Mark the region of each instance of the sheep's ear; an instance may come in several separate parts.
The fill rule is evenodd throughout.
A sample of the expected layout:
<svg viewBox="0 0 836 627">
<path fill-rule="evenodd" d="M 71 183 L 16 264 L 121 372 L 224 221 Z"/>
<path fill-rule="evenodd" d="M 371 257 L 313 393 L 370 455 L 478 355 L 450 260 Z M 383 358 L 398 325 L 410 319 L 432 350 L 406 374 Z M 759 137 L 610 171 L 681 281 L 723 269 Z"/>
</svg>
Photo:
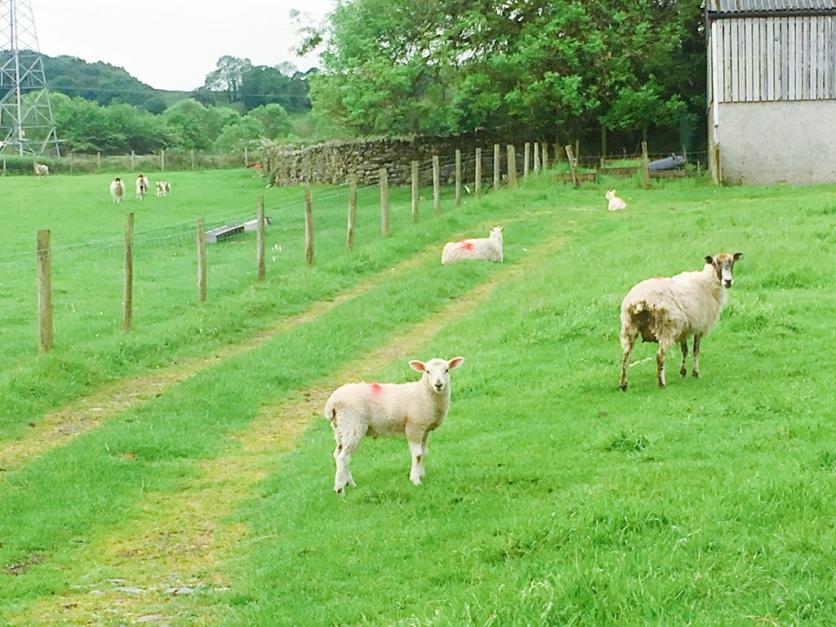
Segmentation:
<svg viewBox="0 0 836 627">
<path fill-rule="evenodd" d="M 710 255 L 708 255 L 704 257 L 705 263 L 712 265 L 713 265 L 714 261 L 712 256 Z"/>
<path fill-rule="evenodd" d="M 456 368 L 462 365 L 464 358 L 460 356 L 458 356 L 448 361 L 448 366 L 451 370 L 452 369 Z"/>
<path fill-rule="evenodd" d="M 739 259 L 743 257 L 743 253 L 741 252 L 737 252 L 733 254 L 733 257 L 734 261 L 738 261 Z"/>
<path fill-rule="evenodd" d="M 419 372 L 424 372 L 425 370 L 425 364 L 422 362 L 418 360 L 413 360 L 409 362 L 409 366 L 414 370 L 415 370 Z"/>
</svg>

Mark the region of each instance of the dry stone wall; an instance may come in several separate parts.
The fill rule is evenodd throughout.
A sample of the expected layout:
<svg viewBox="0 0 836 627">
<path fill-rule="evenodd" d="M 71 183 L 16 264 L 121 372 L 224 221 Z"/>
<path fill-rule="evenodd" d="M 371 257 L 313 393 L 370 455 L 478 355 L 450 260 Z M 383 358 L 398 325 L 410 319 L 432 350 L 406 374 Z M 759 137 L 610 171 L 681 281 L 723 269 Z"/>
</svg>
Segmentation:
<svg viewBox="0 0 836 627">
<path fill-rule="evenodd" d="M 432 181 L 431 161 L 435 154 L 440 159 L 442 182 L 451 182 L 454 176 L 455 150 L 462 150 L 463 181 L 472 181 L 475 167 L 475 148 L 482 148 L 482 176 L 485 181 L 491 180 L 493 173 L 493 144 L 501 144 L 501 164 L 503 175 L 506 171 L 506 139 L 484 136 L 432 137 L 386 138 L 345 141 L 331 141 L 301 149 L 291 149 L 274 144 L 265 146 L 265 164 L 274 185 L 287 186 L 310 182 L 317 183 L 340 184 L 355 176 L 359 184 L 377 183 L 380 168 L 387 168 L 390 184 L 397 185 L 409 184 L 411 177 L 411 161 L 418 161 L 421 185 Z M 517 170 L 522 169 L 522 142 L 517 141 Z"/>
</svg>

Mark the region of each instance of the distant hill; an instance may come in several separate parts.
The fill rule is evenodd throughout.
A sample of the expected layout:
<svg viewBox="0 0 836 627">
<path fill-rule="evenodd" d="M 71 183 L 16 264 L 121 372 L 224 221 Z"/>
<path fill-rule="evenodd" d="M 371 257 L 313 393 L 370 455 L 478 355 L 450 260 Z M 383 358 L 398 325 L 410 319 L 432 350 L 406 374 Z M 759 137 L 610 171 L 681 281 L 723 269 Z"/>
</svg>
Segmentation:
<svg viewBox="0 0 836 627">
<path fill-rule="evenodd" d="M 64 55 L 53 57 L 42 55 L 47 83 L 51 91 L 60 92 L 72 97 L 78 96 L 104 104 L 123 102 L 145 108 L 154 113 L 158 113 L 178 100 L 190 97 L 188 92 L 158 90 L 142 82 L 122 68 L 103 62 L 91 63 L 76 57 Z"/>
</svg>

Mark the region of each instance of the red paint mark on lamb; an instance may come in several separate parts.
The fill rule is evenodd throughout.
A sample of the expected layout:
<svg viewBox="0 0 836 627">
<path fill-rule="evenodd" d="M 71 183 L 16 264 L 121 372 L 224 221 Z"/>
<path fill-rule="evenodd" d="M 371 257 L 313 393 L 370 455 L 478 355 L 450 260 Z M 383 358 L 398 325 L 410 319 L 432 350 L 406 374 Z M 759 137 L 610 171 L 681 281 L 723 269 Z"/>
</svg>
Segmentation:
<svg viewBox="0 0 836 627">
<path fill-rule="evenodd" d="M 469 251 L 473 250 L 474 246 L 474 245 L 471 241 L 467 241 L 465 240 L 460 242 L 459 241 L 460 248 Z"/>
<path fill-rule="evenodd" d="M 382 391 L 382 387 L 380 384 L 376 383 L 371 383 L 370 386 L 371 392 L 376 395 L 381 393 Z"/>
</svg>

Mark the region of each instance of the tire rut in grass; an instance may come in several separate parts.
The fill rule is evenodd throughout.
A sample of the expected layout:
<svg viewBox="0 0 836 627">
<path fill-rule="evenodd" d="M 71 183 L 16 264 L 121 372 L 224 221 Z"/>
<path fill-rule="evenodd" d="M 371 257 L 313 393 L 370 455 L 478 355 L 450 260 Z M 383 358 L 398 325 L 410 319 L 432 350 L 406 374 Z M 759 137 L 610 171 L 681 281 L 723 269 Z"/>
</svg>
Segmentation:
<svg viewBox="0 0 836 627">
<path fill-rule="evenodd" d="M 334 376 L 258 413 L 245 430 L 235 436 L 229 452 L 203 463 L 201 477 L 184 482 L 176 492 L 148 493 L 140 505 L 140 517 L 85 550 L 101 571 L 118 573 L 118 583 L 103 587 L 101 582 L 73 589 L 67 594 L 42 600 L 24 617 L 25 621 L 55 620 L 58 616 L 73 622 L 130 621 L 195 621 L 203 624 L 221 618 L 210 595 L 230 589 L 230 582 L 220 569 L 247 531 L 245 523 L 225 521 L 272 470 L 280 456 L 292 450 L 303 433 L 320 414 L 330 392 L 339 384 L 380 370 L 393 361 L 417 351 L 450 322 L 468 315 L 484 302 L 498 286 L 520 277 L 531 264 L 539 263 L 544 254 L 559 249 L 566 240 L 562 238 L 531 248 L 523 261 L 499 270 L 455 301 L 384 344 L 342 367 Z M 182 606 L 174 597 L 197 595 L 196 605 Z"/>
</svg>

